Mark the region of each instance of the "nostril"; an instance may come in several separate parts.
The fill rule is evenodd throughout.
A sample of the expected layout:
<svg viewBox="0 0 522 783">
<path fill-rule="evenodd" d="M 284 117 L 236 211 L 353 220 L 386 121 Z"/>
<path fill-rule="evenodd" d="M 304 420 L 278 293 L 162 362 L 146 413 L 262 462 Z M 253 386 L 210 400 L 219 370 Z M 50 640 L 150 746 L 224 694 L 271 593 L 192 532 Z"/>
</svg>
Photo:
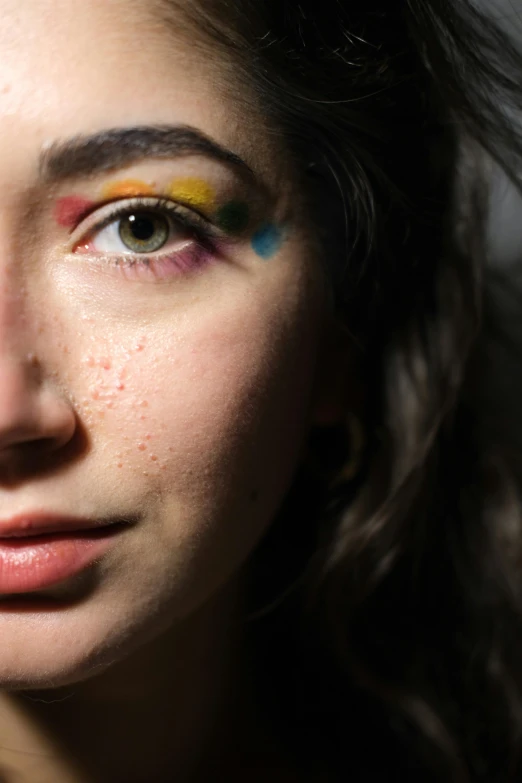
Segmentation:
<svg viewBox="0 0 522 783">
<path fill-rule="evenodd" d="M 40 365 L 36 357 L 29 355 L 24 363 L 20 364 L 0 359 L 0 454 L 6 451 L 11 452 L 18 446 L 24 446 L 24 452 L 29 448 L 40 453 L 54 451 L 60 448 L 73 437 L 76 426 L 76 418 L 74 410 L 70 402 L 64 398 L 58 389 L 42 381 Z M 37 363 L 28 368 L 29 361 Z"/>
</svg>

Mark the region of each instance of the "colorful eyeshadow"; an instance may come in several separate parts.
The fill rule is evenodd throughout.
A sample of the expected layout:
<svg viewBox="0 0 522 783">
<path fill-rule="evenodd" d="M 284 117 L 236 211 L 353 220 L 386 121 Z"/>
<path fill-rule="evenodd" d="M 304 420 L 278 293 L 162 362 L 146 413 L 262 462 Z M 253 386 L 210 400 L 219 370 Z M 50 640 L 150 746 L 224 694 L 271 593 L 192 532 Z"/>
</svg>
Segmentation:
<svg viewBox="0 0 522 783">
<path fill-rule="evenodd" d="M 228 233 L 233 234 L 238 234 L 243 232 L 248 225 L 250 217 L 249 207 L 244 202 L 236 201 L 230 201 L 218 210 L 216 217 L 216 221 L 219 228 Z"/>
<path fill-rule="evenodd" d="M 94 202 L 77 196 L 70 196 L 57 199 L 55 210 L 55 219 L 60 226 L 69 227 L 75 226 L 81 218 L 94 204 Z"/>
<path fill-rule="evenodd" d="M 103 190 L 103 196 L 108 199 L 119 198 L 127 198 L 145 196 L 152 196 L 155 192 L 154 188 L 150 185 L 138 179 L 127 179 L 108 184 Z"/>
<path fill-rule="evenodd" d="M 176 178 L 171 182 L 166 191 L 167 195 L 174 199 L 193 207 L 207 211 L 212 211 L 214 207 L 216 196 L 214 189 L 204 181 L 198 178 L 192 177 Z"/>
<path fill-rule="evenodd" d="M 274 255 L 281 247 L 283 240 L 283 232 L 281 228 L 273 224 L 264 224 L 253 236 L 251 242 L 251 246 L 258 256 L 264 259 L 268 259 Z"/>
</svg>

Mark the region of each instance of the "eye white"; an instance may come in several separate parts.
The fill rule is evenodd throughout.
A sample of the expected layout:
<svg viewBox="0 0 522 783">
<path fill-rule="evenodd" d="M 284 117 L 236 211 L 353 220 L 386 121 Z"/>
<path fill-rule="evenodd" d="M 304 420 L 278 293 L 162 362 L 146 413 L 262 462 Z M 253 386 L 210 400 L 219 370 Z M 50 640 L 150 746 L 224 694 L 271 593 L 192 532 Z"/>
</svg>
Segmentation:
<svg viewBox="0 0 522 783">
<path fill-rule="evenodd" d="M 107 253 L 125 253 L 129 254 L 133 252 L 122 240 L 119 233 L 120 219 L 116 219 L 97 232 L 93 236 L 92 243 L 96 250 Z"/>
</svg>

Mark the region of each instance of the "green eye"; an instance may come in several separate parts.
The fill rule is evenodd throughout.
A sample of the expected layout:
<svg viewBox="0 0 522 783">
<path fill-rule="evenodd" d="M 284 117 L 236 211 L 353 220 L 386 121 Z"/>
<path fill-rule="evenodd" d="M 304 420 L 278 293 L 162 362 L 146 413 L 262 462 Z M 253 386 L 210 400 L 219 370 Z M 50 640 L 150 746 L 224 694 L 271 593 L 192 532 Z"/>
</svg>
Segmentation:
<svg viewBox="0 0 522 783">
<path fill-rule="evenodd" d="M 142 211 L 127 215 L 119 219 L 119 237 L 129 250 L 135 253 L 149 253 L 159 250 L 167 241 L 169 237 L 169 223 L 168 218 L 150 211 Z"/>
</svg>

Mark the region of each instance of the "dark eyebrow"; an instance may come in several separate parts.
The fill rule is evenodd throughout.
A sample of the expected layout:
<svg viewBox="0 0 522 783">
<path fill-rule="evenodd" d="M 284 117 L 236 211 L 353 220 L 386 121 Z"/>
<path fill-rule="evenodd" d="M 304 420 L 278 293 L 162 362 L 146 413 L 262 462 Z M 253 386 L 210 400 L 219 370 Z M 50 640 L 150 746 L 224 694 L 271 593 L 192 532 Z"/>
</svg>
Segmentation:
<svg viewBox="0 0 522 783">
<path fill-rule="evenodd" d="M 253 170 L 238 155 L 223 147 L 198 130 L 188 126 L 155 125 L 117 128 L 108 129 L 92 135 L 78 135 L 64 141 L 57 141 L 50 144 L 42 151 L 39 161 L 39 177 L 46 183 L 53 183 L 69 179 L 116 170 L 140 161 L 153 158 L 159 159 L 193 155 L 207 156 L 238 169 L 250 179 L 256 179 Z"/>
</svg>

